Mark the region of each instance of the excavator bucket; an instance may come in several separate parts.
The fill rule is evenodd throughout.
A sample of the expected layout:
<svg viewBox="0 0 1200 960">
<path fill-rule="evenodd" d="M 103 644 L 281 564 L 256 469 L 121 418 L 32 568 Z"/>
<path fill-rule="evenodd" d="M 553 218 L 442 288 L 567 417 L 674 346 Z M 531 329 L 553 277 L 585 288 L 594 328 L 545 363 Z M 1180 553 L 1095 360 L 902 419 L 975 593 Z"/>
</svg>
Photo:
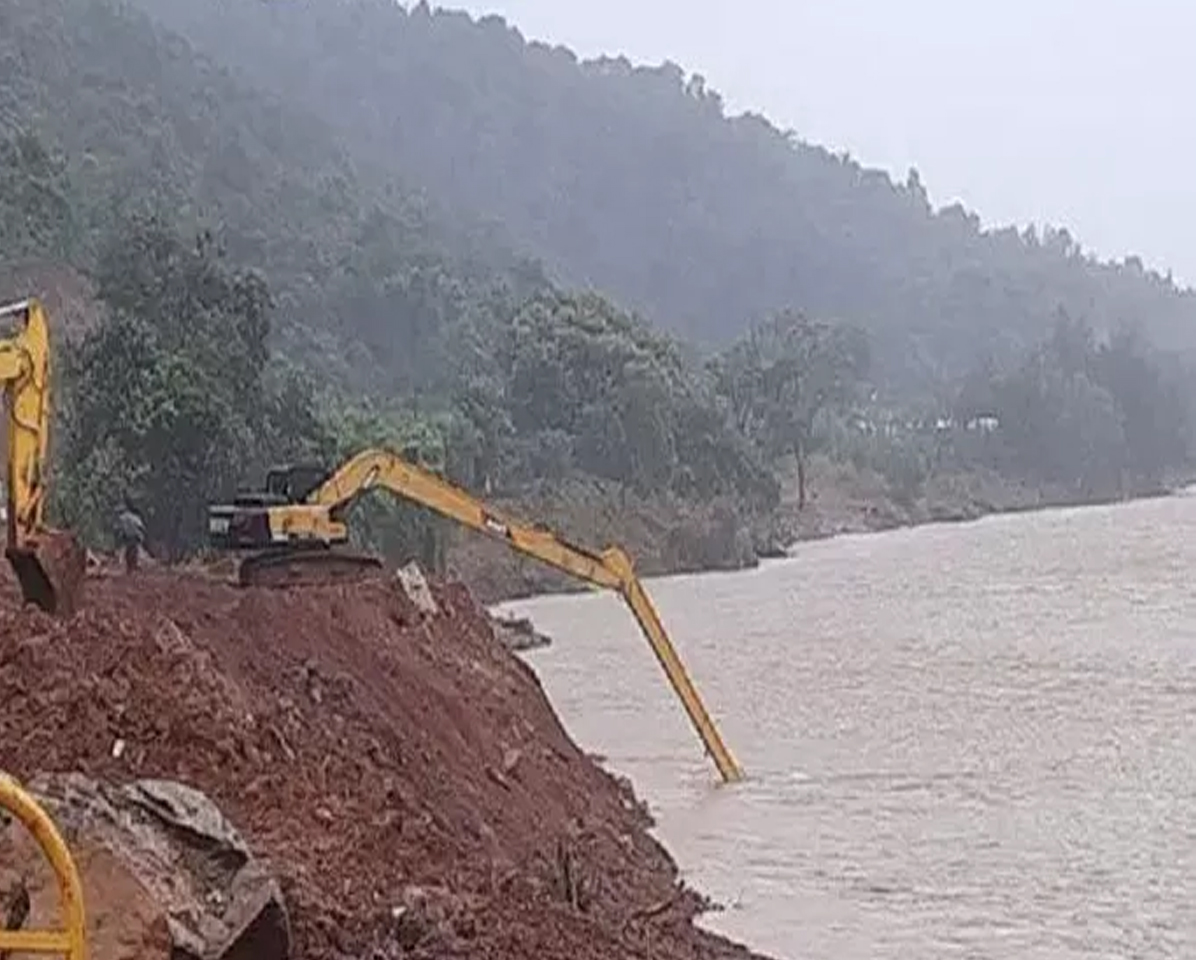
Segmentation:
<svg viewBox="0 0 1200 960">
<path fill-rule="evenodd" d="M 73 535 L 63 531 L 43 530 L 19 547 L 7 548 L 6 555 L 19 582 L 25 602 L 32 602 L 48 613 L 69 616 L 75 609 L 86 571 L 86 551 Z"/>
</svg>

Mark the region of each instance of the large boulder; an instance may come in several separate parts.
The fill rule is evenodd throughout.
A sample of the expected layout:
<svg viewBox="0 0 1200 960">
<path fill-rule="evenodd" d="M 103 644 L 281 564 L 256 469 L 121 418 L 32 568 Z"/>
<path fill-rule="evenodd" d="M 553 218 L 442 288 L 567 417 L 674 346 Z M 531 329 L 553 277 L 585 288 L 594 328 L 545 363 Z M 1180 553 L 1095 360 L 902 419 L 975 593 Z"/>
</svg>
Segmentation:
<svg viewBox="0 0 1200 960">
<path fill-rule="evenodd" d="M 55 821 L 76 861 L 84 887 L 89 960 L 286 960 L 290 947 L 289 925 L 279 885 L 210 800 L 192 788 L 170 781 L 144 780 L 117 787 L 73 773 L 39 776 L 25 786 Z M 0 829 L 0 904 L 28 896 L 30 908 L 25 928 L 59 927 L 59 898 L 53 877 L 34 841 L 16 821 Z"/>
</svg>

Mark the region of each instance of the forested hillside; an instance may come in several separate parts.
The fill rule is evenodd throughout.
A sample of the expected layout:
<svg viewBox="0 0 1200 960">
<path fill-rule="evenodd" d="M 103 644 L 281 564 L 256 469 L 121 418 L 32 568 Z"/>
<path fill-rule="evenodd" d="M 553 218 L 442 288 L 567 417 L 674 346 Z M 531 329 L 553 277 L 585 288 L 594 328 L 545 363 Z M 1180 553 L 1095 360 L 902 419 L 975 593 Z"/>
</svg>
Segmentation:
<svg viewBox="0 0 1200 960">
<path fill-rule="evenodd" d="M 499 18 L 430 10 L 422 1 L 409 12 L 390 0 L 136 0 L 261 85 L 310 108 L 338 129 L 349 152 L 399 170 L 459 212 L 495 217 L 516 245 L 546 262 L 567 286 L 590 285 L 697 343 L 722 347 L 767 313 L 790 307 L 863 325 L 875 335 L 878 379 L 911 395 L 944 387 L 983 357 L 1010 362 L 1051 329 L 1058 309 L 1107 333 L 1125 324 L 1140 325 L 1158 345 L 1194 350 L 1195 297 L 1137 263 L 1097 264 L 1064 230 L 982 232 L 977 216 L 958 205 L 934 211 L 915 172 L 902 184 L 749 116 L 725 117 L 720 95 L 673 65 L 634 69 L 623 59 L 581 63 L 567 49 L 527 42 Z"/>
</svg>

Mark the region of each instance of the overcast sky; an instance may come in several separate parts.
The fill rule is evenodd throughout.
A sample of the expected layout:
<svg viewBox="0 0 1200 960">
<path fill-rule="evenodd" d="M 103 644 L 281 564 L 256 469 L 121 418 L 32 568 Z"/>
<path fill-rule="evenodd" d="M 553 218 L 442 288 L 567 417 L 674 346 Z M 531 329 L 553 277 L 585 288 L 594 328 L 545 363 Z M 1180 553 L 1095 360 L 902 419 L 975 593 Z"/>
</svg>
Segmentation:
<svg viewBox="0 0 1200 960">
<path fill-rule="evenodd" d="M 782 128 L 900 176 L 916 165 L 936 205 L 960 199 L 988 224 L 1048 222 L 1066 226 L 1084 247 L 1106 258 L 1136 252 L 1148 263 L 1194 285 L 1196 261 L 1196 17 L 1194 0 L 790 0 L 446 0 L 440 5 L 501 14 L 528 38 L 563 43 L 585 57 L 623 53 L 637 64 L 673 60 L 688 72 L 700 72 L 733 110 L 757 109 Z"/>
</svg>

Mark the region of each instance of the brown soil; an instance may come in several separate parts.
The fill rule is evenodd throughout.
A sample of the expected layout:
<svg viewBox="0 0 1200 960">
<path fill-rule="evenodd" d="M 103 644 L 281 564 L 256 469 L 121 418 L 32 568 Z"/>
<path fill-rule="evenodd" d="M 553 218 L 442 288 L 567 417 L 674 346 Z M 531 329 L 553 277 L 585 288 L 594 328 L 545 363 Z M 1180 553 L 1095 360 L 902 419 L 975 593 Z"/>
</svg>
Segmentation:
<svg viewBox="0 0 1200 960">
<path fill-rule="evenodd" d="M 671 858 L 648 834 L 649 818 L 628 787 L 598 768 L 567 738 L 531 669 L 503 648 L 464 587 L 450 584 L 433 588 L 443 613 L 425 618 L 393 582 L 282 590 L 240 589 L 203 575 L 146 570 L 132 576 L 89 577 L 78 611 L 67 621 L 18 606 L 16 584 L 6 575 L 0 583 L 0 734 L 4 765 L 19 777 L 74 769 L 118 782 L 155 775 L 180 780 L 207 792 L 278 874 L 291 912 L 298 958 L 418 957 L 661 958 L 751 956 L 743 949 L 693 927 L 702 899 L 681 886 Z"/>
</svg>

